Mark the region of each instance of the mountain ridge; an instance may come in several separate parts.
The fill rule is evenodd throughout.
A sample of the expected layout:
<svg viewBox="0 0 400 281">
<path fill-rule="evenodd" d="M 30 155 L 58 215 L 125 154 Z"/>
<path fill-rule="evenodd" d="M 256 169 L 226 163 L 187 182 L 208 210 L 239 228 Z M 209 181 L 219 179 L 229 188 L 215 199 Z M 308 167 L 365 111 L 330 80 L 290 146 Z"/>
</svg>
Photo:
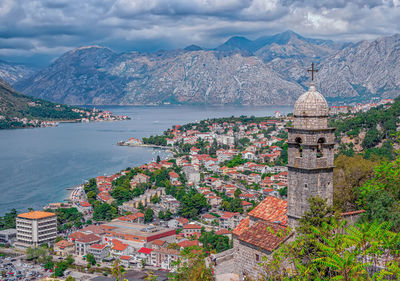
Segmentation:
<svg viewBox="0 0 400 281">
<path fill-rule="evenodd" d="M 395 35 L 384 37 L 371 41 L 363 41 L 356 43 L 338 43 L 330 40 L 307 38 L 292 31 L 287 31 L 282 33 L 250 40 L 242 36 L 233 36 L 215 49 L 206 49 L 193 44 L 183 49 L 145 53 L 134 52 L 124 53 L 117 53 L 107 47 L 95 46 L 85 46 L 69 51 L 61 56 L 50 65 L 29 78 L 16 83 L 15 87 L 26 94 L 58 102 L 70 104 L 153 104 L 171 103 L 208 104 L 252 104 L 256 105 L 279 104 L 292 104 L 309 85 L 309 74 L 305 71 L 313 61 L 321 68 L 316 81 L 321 92 L 328 98 L 334 100 L 346 99 L 358 101 L 374 96 L 393 97 L 400 93 L 400 77 L 396 74 L 389 75 L 389 81 L 384 77 L 388 68 L 392 67 L 397 70 L 400 60 L 400 48 Z M 375 74 L 380 79 L 373 79 Z M 370 69 L 364 69 L 366 64 Z"/>
</svg>

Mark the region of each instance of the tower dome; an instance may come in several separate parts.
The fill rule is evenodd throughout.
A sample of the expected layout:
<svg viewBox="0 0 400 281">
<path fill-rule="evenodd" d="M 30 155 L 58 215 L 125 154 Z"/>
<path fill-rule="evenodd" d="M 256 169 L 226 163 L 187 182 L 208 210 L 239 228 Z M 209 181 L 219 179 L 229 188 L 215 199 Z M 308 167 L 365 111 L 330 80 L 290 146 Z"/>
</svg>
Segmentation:
<svg viewBox="0 0 400 281">
<path fill-rule="evenodd" d="M 324 117 L 328 116 L 329 110 L 328 104 L 322 94 L 319 93 L 316 89 L 314 83 L 311 83 L 309 90 L 301 95 L 296 102 L 294 108 L 294 117 Z"/>
</svg>

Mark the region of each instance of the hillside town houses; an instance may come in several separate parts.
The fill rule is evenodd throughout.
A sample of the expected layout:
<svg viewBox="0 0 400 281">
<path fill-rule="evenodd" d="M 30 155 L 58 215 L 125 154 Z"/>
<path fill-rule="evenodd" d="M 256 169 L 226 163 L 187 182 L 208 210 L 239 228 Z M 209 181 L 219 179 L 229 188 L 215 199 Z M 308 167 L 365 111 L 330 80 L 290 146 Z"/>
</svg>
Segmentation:
<svg viewBox="0 0 400 281">
<path fill-rule="evenodd" d="M 290 116 L 261 121 L 255 120 L 251 122 L 236 120 L 220 122 L 207 121 L 201 125 L 195 123 L 185 127 L 177 125 L 165 132 L 165 144 L 175 155 L 169 158 L 155 161 L 108 176 L 97 176 L 93 182 L 96 188 L 95 197 L 84 191 L 84 185 L 73 191 L 69 202 L 62 206 L 53 203 L 46 207 L 53 212 L 65 208 L 76 208 L 85 215 L 85 220 L 93 222 L 70 233 L 63 239 L 55 242 L 56 235 L 45 242 L 53 245 L 56 255 L 63 257 L 70 255 L 83 258 L 91 253 L 97 261 L 106 263 L 118 259 L 125 268 L 140 268 L 144 265 L 167 270 L 176 270 L 176 261 L 181 258 L 181 250 L 193 246 L 202 246 L 201 237 L 204 232 L 209 232 L 226 237 L 233 243 L 232 231 L 243 225 L 258 205 L 272 197 L 280 200 L 286 196 L 288 170 L 285 166 L 286 136 L 286 126 L 291 120 Z M 171 189 L 183 187 L 192 189 L 206 200 L 207 207 L 197 215 L 182 217 L 183 203 Z M 116 206 L 119 215 L 107 220 L 95 220 L 96 206 L 94 202 Z M 132 198 L 125 200 L 120 198 L 114 190 L 123 184 L 126 189 L 137 192 Z M 128 141 L 138 146 L 146 141 L 132 138 Z M 146 213 L 147 209 L 151 209 L 154 214 L 149 222 Z"/>
</svg>

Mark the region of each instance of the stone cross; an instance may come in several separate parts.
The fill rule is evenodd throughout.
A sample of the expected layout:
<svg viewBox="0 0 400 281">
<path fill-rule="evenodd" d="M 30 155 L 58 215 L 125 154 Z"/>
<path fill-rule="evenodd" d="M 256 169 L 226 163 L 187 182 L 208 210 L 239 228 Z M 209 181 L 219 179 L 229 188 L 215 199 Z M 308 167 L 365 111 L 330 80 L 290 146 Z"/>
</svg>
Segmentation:
<svg viewBox="0 0 400 281">
<path fill-rule="evenodd" d="M 313 82 L 314 78 L 314 72 L 318 72 L 318 69 L 314 69 L 314 63 L 311 64 L 311 69 L 308 69 L 307 72 L 311 72 L 311 79 Z"/>
</svg>

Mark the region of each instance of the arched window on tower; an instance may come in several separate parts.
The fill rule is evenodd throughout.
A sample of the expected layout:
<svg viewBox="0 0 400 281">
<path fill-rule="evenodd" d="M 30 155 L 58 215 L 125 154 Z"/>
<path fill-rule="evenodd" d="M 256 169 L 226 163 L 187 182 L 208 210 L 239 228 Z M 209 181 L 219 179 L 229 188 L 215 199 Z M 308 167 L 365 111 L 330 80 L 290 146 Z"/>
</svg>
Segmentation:
<svg viewBox="0 0 400 281">
<path fill-rule="evenodd" d="M 299 137 L 298 136 L 295 140 L 295 141 L 297 145 L 297 155 L 295 156 L 299 157 L 302 157 L 302 139 Z"/>
<path fill-rule="evenodd" d="M 317 158 L 320 158 L 324 156 L 323 144 L 325 143 L 325 138 L 319 138 L 317 144 L 318 144 L 317 149 Z"/>
</svg>

